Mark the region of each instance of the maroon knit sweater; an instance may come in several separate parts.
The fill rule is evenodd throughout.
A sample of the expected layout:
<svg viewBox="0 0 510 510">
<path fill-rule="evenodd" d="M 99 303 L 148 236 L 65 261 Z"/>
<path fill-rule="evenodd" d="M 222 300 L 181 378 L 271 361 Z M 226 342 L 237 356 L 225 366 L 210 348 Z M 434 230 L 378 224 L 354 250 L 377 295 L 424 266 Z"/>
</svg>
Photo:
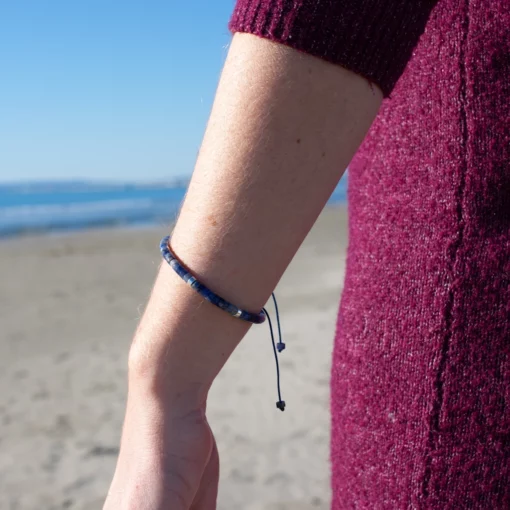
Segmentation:
<svg viewBox="0 0 510 510">
<path fill-rule="evenodd" d="M 510 0 L 440 0 L 437 5 L 431 0 L 238 0 L 230 26 L 233 31 L 248 32 L 277 41 L 353 70 L 379 85 L 386 97 L 380 113 L 350 166 L 349 185 L 350 238 L 345 285 L 338 320 L 331 384 L 332 434 L 331 444 L 333 509 L 510 510 L 510 27 Z"/>
</svg>

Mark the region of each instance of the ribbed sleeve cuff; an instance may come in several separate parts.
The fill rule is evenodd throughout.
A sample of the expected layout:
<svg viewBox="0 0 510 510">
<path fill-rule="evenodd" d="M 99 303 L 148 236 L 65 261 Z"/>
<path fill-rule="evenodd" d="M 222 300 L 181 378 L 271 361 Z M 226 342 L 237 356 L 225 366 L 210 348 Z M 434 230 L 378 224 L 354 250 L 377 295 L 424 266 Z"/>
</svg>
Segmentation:
<svg viewBox="0 0 510 510">
<path fill-rule="evenodd" d="M 363 76 L 380 87 L 385 97 L 389 96 L 412 54 L 413 50 L 425 28 L 426 22 L 437 0 L 238 0 L 229 25 L 231 32 L 246 32 L 278 42 L 344 67 Z"/>
</svg>

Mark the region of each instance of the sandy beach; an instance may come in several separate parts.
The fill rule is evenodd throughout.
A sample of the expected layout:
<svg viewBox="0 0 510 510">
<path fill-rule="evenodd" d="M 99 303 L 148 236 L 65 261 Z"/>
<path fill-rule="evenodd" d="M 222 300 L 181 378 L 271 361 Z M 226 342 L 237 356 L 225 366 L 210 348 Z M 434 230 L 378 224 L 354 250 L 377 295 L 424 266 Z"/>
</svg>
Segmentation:
<svg viewBox="0 0 510 510">
<path fill-rule="evenodd" d="M 0 508 L 6 510 L 57 509 L 96 510 L 101 508 L 115 467 L 126 395 L 126 362 L 129 345 L 160 261 L 158 245 L 165 228 L 90 231 L 62 236 L 30 237 L 0 241 Z M 276 289 L 287 350 L 281 355 L 282 391 L 288 407 L 284 414 L 275 409 L 275 367 L 267 325 L 253 327 L 226 365 L 212 389 L 208 406 L 209 420 L 217 438 L 221 462 L 221 478 L 218 508 L 222 510 L 328 510 L 330 498 L 328 452 L 329 430 L 329 373 L 337 308 L 343 280 L 347 239 L 347 215 L 344 207 L 335 206 L 326 208 Z"/>
</svg>

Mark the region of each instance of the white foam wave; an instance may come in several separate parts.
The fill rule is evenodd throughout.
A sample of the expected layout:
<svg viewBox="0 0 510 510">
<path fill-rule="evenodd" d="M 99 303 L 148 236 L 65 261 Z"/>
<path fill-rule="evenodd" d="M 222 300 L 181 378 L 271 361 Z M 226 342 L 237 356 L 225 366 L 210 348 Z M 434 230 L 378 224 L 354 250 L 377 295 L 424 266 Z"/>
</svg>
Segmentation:
<svg viewBox="0 0 510 510">
<path fill-rule="evenodd" d="M 0 220 L 6 220 L 15 218 L 42 217 L 59 217 L 65 215 L 72 215 L 70 216 L 104 213 L 116 211 L 130 211 L 142 209 L 147 209 L 153 206 L 153 200 L 149 199 L 123 199 L 119 200 L 112 200 L 91 202 L 63 204 L 39 205 L 27 205 L 4 207 L 0 207 Z"/>
</svg>

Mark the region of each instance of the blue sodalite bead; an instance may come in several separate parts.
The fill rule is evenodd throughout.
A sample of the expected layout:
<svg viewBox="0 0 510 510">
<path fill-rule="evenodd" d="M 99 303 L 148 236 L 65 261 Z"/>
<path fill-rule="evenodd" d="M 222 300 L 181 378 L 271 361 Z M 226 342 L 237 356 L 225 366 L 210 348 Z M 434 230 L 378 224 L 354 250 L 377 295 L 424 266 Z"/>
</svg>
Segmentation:
<svg viewBox="0 0 510 510">
<path fill-rule="evenodd" d="M 165 260 L 176 273 L 193 289 L 208 301 L 233 316 L 242 320 L 258 324 L 264 322 L 266 317 L 263 311 L 259 313 L 253 313 L 240 309 L 211 291 L 206 286 L 199 282 L 177 258 L 171 251 L 169 246 L 170 236 L 166 236 L 161 240 L 160 247 L 161 254 Z"/>
</svg>

